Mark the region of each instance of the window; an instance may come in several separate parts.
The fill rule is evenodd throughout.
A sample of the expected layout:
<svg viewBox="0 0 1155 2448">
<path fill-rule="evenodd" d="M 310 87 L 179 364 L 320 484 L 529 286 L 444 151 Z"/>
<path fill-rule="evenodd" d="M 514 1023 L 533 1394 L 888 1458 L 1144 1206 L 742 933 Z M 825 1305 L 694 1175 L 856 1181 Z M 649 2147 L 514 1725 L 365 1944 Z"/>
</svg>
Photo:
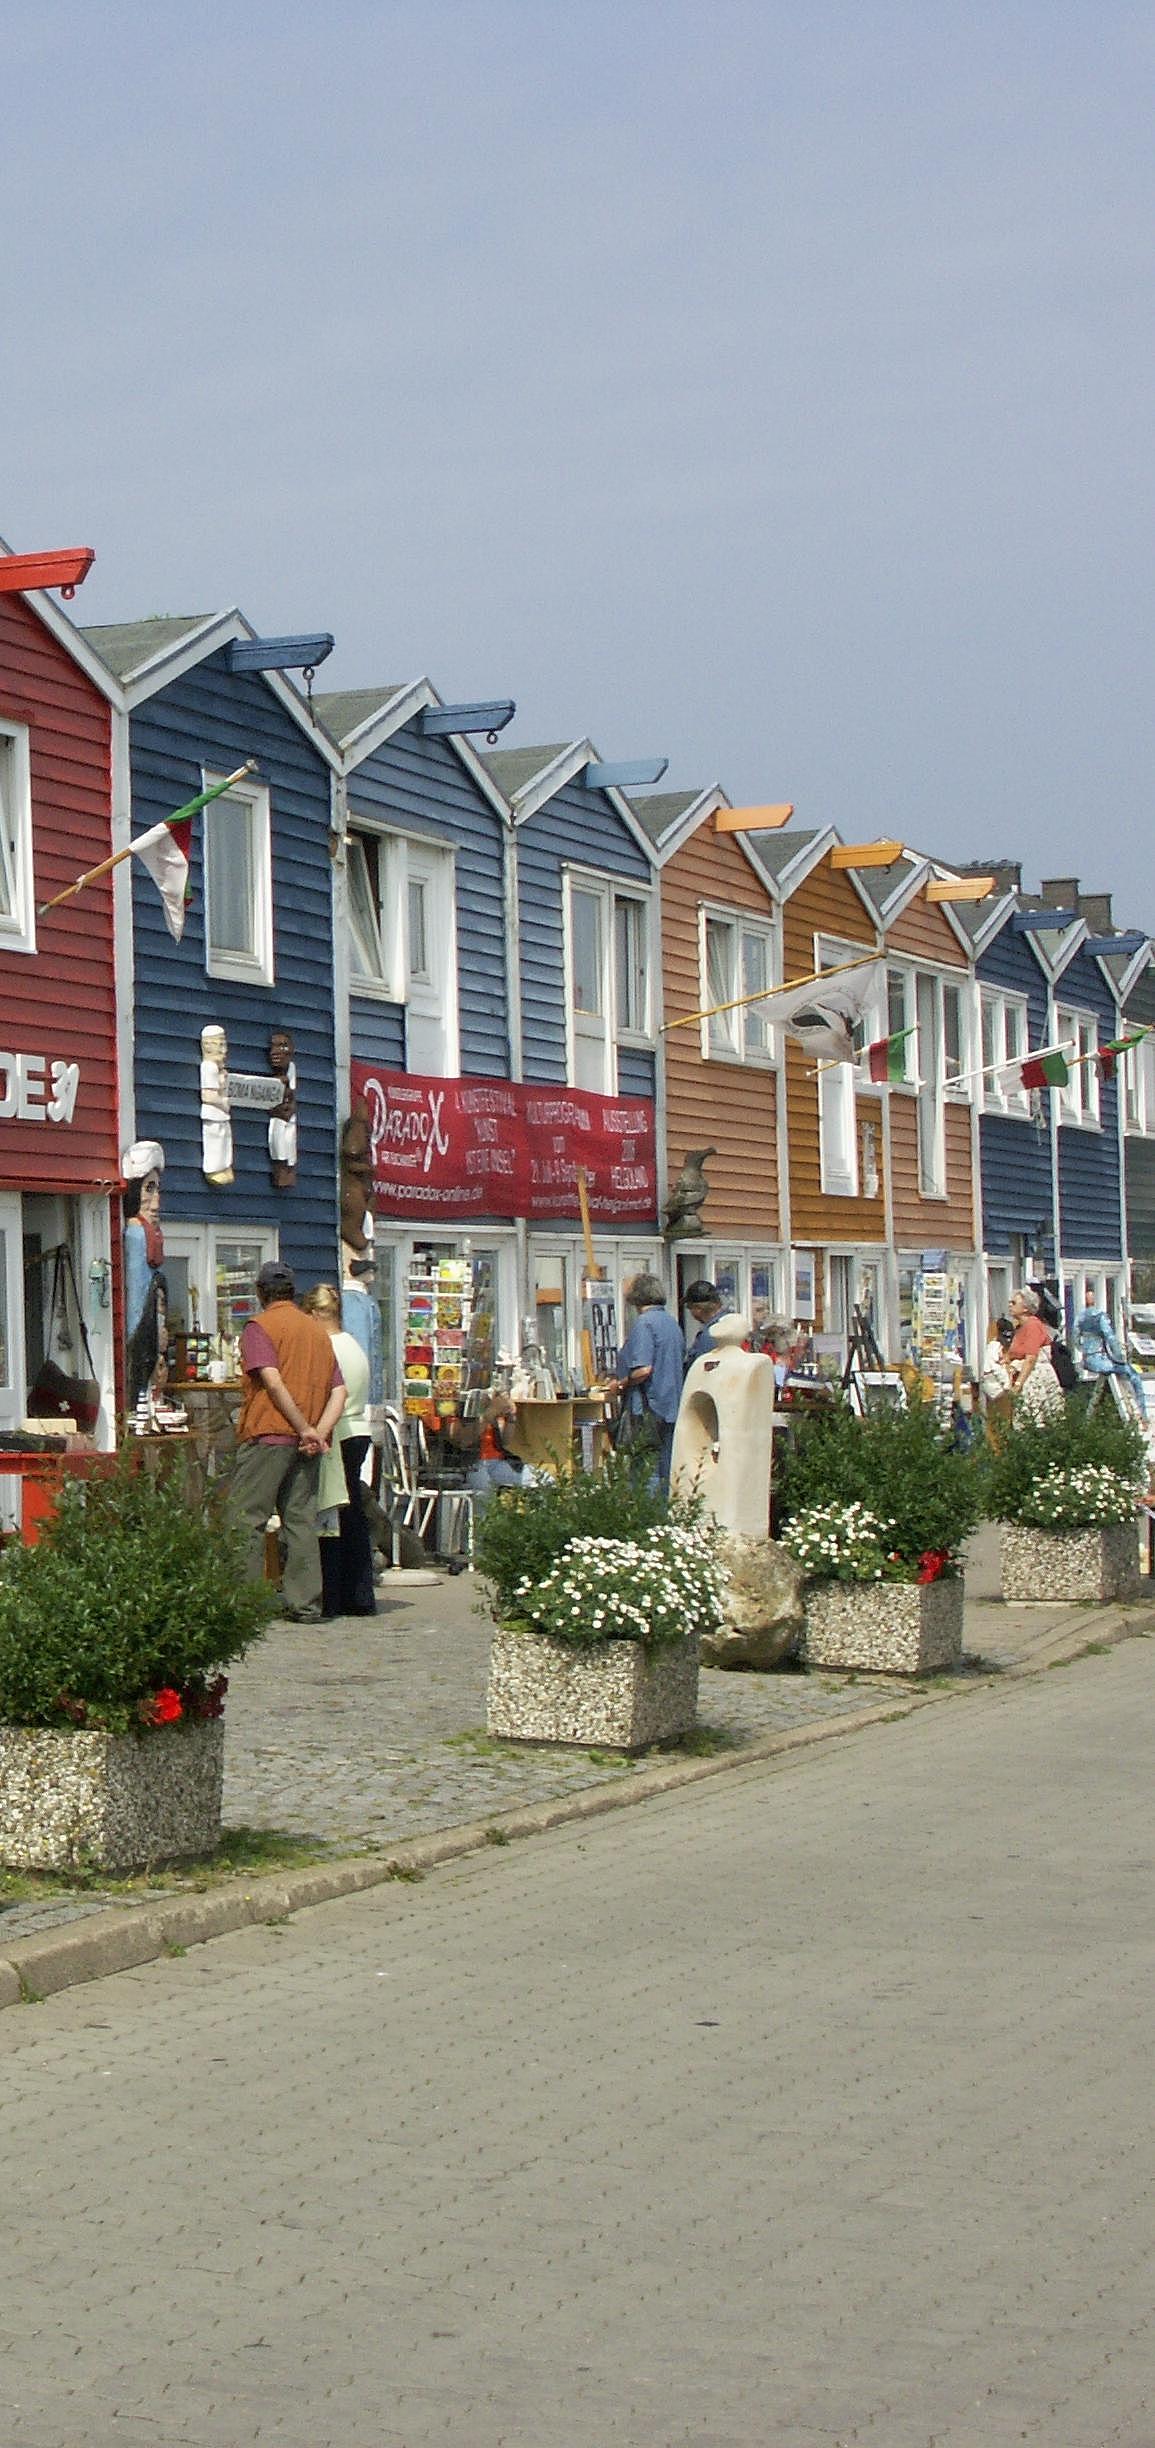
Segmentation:
<svg viewBox="0 0 1155 2448">
<path fill-rule="evenodd" d="M 1026 1118 L 1030 1113 L 1030 1092 L 1022 1087 L 1017 1068 L 1028 1056 L 1028 1015 L 1026 999 L 984 991 L 981 996 L 982 1078 L 982 1106 L 986 1112 Z"/>
<path fill-rule="evenodd" d="M 0 721 L 0 949 L 32 953 L 36 950 L 33 877 L 30 768 L 28 734 L 24 727 Z"/>
<path fill-rule="evenodd" d="M 379 997 L 405 1006 L 407 1062 L 410 1071 L 449 1076 L 458 1068 L 457 981 L 454 854 L 435 842 L 362 828 L 349 830 L 346 846 L 347 912 L 352 989 L 358 995 Z"/>
<path fill-rule="evenodd" d="M 769 928 L 733 915 L 704 909 L 701 914 L 701 983 L 703 1003 L 713 1014 L 703 1025 L 702 1051 L 709 1058 L 767 1065 L 774 1059 L 770 1007 L 764 1003 L 739 1001 L 742 997 L 758 995 L 772 986 L 772 940 Z M 716 1005 L 729 1005 L 729 1009 L 715 1010 Z"/>
<path fill-rule="evenodd" d="M 969 1095 L 969 1085 L 964 1078 L 968 1068 L 966 1017 L 962 986 L 943 980 L 942 989 L 943 1072 L 946 1094 L 964 1098 Z"/>
<path fill-rule="evenodd" d="M 908 972 L 891 967 L 886 971 L 886 990 L 887 1002 L 886 1035 L 894 1036 L 911 1029 L 915 1022 L 915 1012 L 911 1009 L 913 981 Z M 912 1053 L 913 1039 L 906 1035 L 901 1051 L 902 1070 L 899 1076 L 901 1084 L 913 1084 Z"/>
<path fill-rule="evenodd" d="M 1059 1119 L 1064 1124 L 1098 1129 L 1100 1116 L 1097 1060 L 1098 1028 L 1095 1016 L 1059 1006 L 1055 1014 L 1055 1041 L 1064 1049 L 1069 1067 L 1068 1082 L 1059 1090 Z"/>
<path fill-rule="evenodd" d="M 920 1195 L 924 1197 L 946 1197 L 946 1173 L 944 1104 L 942 981 L 933 975 L 919 974 L 916 980 L 917 1047 L 918 1051 L 917 1130 Z"/>
<path fill-rule="evenodd" d="M 269 791 L 265 785 L 244 783 L 213 802 L 204 815 L 204 835 L 206 970 L 210 976 L 246 982 L 274 983 L 274 963 Z M 203 786 L 208 789 L 218 777 L 206 772 Z"/>
<path fill-rule="evenodd" d="M 854 1067 L 849 1063 L 836 1062 L 818 1066 L 820 1145 L 820 1174 L 822 1191 L 828 1195 L 858 1196 L 858 1172 L 857 1117 Z"/>
<path fill-rule="evenodd" d="M 616 890 L 607 880 L 571 874 L 567 878 L 566 921 L 571 1084 L 601 1093 L 615 1093 L 617 1082 L 616 1046 L 621 1042 L 649 1038 L 650 1026 L 648 979 L 648 904 L 641 896 Z"/>
<path fill-rule="evenodd" d="M 1155 1037 L 1147 1037 L 1129 1053 L 1118 1057 L 1116 1076 L 1121 1080 L 1125 1114 L 1125 1126 L 1128 1134 L 1155 1135 Z M 1129 1026 L 1125 1021 L 1118 1033 L 1123 1036 L 1129 1033 Z"/>
</svg>

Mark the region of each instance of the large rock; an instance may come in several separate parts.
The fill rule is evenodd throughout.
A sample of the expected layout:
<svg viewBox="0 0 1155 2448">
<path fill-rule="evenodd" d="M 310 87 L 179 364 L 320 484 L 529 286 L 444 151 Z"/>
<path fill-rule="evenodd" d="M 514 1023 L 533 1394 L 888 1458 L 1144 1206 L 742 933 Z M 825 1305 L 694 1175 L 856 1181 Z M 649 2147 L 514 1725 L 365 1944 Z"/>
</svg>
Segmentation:
<svg viewBox="0 0 1155 2448">
<path fill-rule="evenodd" d="M 728 1581 L 727 1619 L 718 1631 L 701 1637 L 702 1663 L 728 1669 L 741 1668 L 769 1671 L 781 1665 L 799 1650 L 806 1624 L 803 1575 L 797 1563 L 784 1547 L 772 1540 L 731 1536 L 721 1541 L 720 1553 Z"/>
</svg>

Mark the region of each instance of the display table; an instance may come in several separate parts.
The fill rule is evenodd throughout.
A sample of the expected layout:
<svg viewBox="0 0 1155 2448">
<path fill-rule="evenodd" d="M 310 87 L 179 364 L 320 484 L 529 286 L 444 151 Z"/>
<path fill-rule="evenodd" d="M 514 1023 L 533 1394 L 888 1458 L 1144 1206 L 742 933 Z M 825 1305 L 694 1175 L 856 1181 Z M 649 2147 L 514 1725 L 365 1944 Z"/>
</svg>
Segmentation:
<svg viewBox="0 0 1155 2448">
<path fill-rule="evenodd" d="M 515 1423 L 503 1432 L 505 1445 L 524 1462 L 545 1471 L 570 1473 L 575 1466 L 575 1444 L 583 1428 L 592 1429 L 592 1467 L 600 1468 L 611 1445 L 606 1418 L 606 1397 L 598 1394 L 547 1400 L 532 1399 L 518 1402 Z"/>
</svg>

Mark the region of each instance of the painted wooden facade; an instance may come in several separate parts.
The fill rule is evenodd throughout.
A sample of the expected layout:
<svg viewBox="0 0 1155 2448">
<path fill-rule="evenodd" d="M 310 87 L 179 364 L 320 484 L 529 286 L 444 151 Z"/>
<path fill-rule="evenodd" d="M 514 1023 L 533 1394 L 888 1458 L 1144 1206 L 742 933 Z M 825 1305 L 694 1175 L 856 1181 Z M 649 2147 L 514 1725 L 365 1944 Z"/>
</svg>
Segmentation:
<svg viewBox="0 0 1155 2448">
<path fill-rule="evenodd" d="M 944 1094 L 942 1115 L 945 1165 L 942 1195 L 928 1197 L 920 1182 L 916 1092 L 896 1085 L 888 1093 L 887 1165 L 890 1193 L 890 1229 L 897 1251 L 918 1253 L 929 1247 L 946 1249 L 953 1258 L 973 1257 L 976 1247 L 976 1222 L 974 1084 L 969 1084 L 961 1095 Z M 914 896 L 883 932 L 887 962 L 910 963 L 915 974 L 930 971 L 956 981 L 970 1006 L 970 964 L 968 952 L 942 906 L 929 904 L 916 879 Z M 968 1069 L 966 1032 L 960 1046 Z"/>
<path fill-rule="evenodd" d="M 205 842 L 212 806 L 194 821 L 188 912 L 182 940 L 173 941 L 153 879 L 133 861 L 131 912 L 134 1134 L 164 1147 L 163 1221 L 168 1245 L 180 1226 L 213 1238 L 189 1245 L 188 1265 L 211 1266 L 220 1243 L 246 1239 L 277 1250 L 305 1283 L 333 1275 L 338 1262 L 337 1145 L 330 785 L 336 756 L 298 694 L 280 674 L 231 670 L 228 644 L 253 634 L 236 613 L 212 618 L 103 627 L 87 634 L 123 687 L 128 711 L 133 830 L 149 827 L 251 757 L 269 794 L 272 978 L 209 975 L 205 915 Z M 295 1183 L 279 1189 L 271 1181 L 266 1114 L 233 1108 L 233 1182 L 210 1183 L 203 1166 L 200 1103 L 201 1031 L 216 1023 L 226 1031 L 230 1072 L 268 1076 L 270 1036 L 280 1028 L 291 1033 L 295 1052 L 298 1156 Z M 201 1281 L 202 1317 L 211 1313 L 210 1286 Z"/>
<path fill-rule="evenodd" d="M 888 1223 L 882 1140 L 881 1094 L 854 1078 L 857 1195 L 842 1195 L 824 1187 L 821 1150 L 820 1083 L 812 1056 L 787 1036 L 784 1055 L 789 1216 L 792 1247 L 815 1254 L 816 1323 L 826 1325 L 832 1287 L 821 1260 L 827 1251 L 867 1250 L 882 1255 L 888 1245 Z M 833 869 L 830 860 L 833 838 L 819 836 L 819 857 L 784 894 L 781 911 L 783 981 L 804 978 L 819 965 L 879 950 L 879 930 L 850 873 Z"/>
<path fill-rule="evenodd" d="M 89 1373 L 69 1293 L 52 1304 L 53 1249 L 66 1250 L 78 1288 L 103 1398 L 100 1432 L 106 1443 L 113 1435 L 115 1319 L 119 1290 L 119 1124 L 114 937 L 111 884 L 106 877 L 58 908 L 38 914 L 44 904 L 111 853 L 111 687 L 71 626 L 47 598 L 0 591 L 0 791 L 5 835 L 0 882 L 0 1426 L 12 1429 L 27 1408 L 27 1390 L 45 1359 L 56 1359 L 69 1375 Z"/>
<path fill-rule="evenodd" d="M 1155 1033 L 1141 1049 L 1125 1059 L 1130 1076 L 1124 1080 L 1125 1126 L 1124 1130 L 1125 1212 L 1128 1253 L 1137 1297 L 1148 1302 L 1155 1294 Z M 1119 973 L 1124 1030 L 1155 1029 L 1155 959 L 1150 950 L 1138 964 L 1130 964 Z"/>
<path fill-rule="evenodd" d="M 1049 1272 L 1055 1260 L 1056 1230 L 1051 1120 L 1046 1093 L 1036 1090 L 1023 1114 L 994 1111 L 990 1082 L 980 1080 L 978 1087 L 981 1184 L 981 1234 L 985 1256 L 1000 1269 L 996 1287 L 1000 1306 L 1008 1284 L 1022 1282 L 1031 1271 Z M 1048 983 L 1028 937 L 1015 931 L 1011 922 L 1019 897 L 1002 895 L 993 910 L 976 919 L 976 975 L 980 996 L 1008 997 L 1026 1006 L 1028 1050 L 1048 1043 Z"/>
</svg>

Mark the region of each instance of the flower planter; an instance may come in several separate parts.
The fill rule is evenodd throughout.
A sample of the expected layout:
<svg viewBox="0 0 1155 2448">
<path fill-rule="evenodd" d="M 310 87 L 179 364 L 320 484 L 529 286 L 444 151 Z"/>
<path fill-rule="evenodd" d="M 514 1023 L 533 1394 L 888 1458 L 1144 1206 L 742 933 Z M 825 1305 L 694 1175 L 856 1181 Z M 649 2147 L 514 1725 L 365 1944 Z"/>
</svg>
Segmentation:
<svg viewBox="0 0 1155 2448">
<path fill-rule="evenodd" d="M 837 1669 L 918 1675 L 951 1666 L 959 1660 L 962 1650 L 964 1583 L 962 1575 L 951 1575 L 926 1584 L 873 1582 L 856 1584 L 832 1581 L 810 1585 L 807 1592 L 807 1624 L 802 1655 L 809 1665 Z"/>
<path fill-rule="evenodd" d="M 1129 1524 L 1079 1530 L 1055 1531 L 1004 1522 L 1001 1532 L 1001 1574 L 1003 1598 L 1009 1603 L 1099 1603 L 1141 1595 L 1138 1530 Z"/>
<path fill-rule="evenodd" d="M 61 1870 L 84 1865 L 115 1872 L 128 1872 L 211 1852 L 220 1839 L 224 1723 L 218 1718 L 117 1736 L 98 1731 L 0 1727 L 0 1860 L 14 1868 Z"/>
<path fill-rule="evenodd" d="M 650 1647 L 638 1641 L 616 1638 L 587 1647 L 538 1633 L 516 1632 L 498 1625 L 492 1642 L 487 1699 L 487 1732 L 494 1738 L 636 1751 L 686 1734 L 696 1723 L 699 1661 L 697 1634 Z"/>
</svg>

